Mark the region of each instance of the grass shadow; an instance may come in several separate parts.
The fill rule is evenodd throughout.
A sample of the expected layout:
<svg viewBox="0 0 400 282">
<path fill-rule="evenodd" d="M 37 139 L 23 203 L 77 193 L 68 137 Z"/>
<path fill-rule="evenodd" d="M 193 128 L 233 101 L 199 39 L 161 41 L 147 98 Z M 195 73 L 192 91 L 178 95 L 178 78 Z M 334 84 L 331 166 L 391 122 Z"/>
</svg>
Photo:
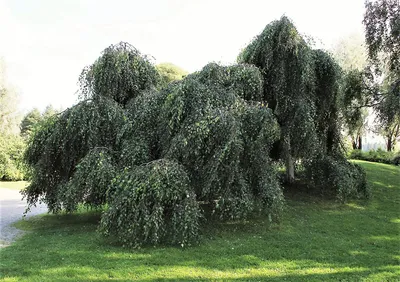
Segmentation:
<svg viewBox="0 0 400 282">
<path fill-rule="evenodd" d="M 369 203 L 360 205 L 357 201 L 346 204 L 341 204 L 313 196 L 305 197 L 288 196 L 288 204 L 280 225 L 270 224 L 265 217 L 247 221 L 206 224 L 200 245 L 184 248 L 162 246 L 156 248 L 148 247 L 137 250 L 130 250 L 107 244 L 96 232 L 100 213 L 91 212 L 72 215 L 47 215 L 26 220 L 18 227 L 32 231 L 11 246 L 1 250 L 0 279 L 6 280 L 75 281 L 102 281 L 106 280 L 123 281 L 137 280 L 144 281 L 216 281 L 223 280 L 252 281 L 340 281 L 356 281 L 360 280 L 383 281 L 391 281 L 400 275 L 400 251 L 399 223 L 395 219 L 399 219 L 399 210 L 396 202 L 399 197 L 400 186 L 394 182 L 394 189 L 373 185 L 374 198 Z M 375 177 L 369 182 L 382 181 L 380 173 L 367 171 Z"/>
</svg>

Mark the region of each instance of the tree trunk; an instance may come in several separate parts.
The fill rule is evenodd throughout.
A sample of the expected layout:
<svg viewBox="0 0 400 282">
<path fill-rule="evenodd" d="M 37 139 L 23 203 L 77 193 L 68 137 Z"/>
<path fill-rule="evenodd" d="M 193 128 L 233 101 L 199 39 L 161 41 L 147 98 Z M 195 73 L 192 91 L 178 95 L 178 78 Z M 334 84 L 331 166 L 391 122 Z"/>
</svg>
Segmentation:
<svg viewBox="0 0 400 282">
<path fill-rule="evenodd" d="M 355 140 L 353 138 L 352 140 L 352 146 L 353 150 L 356 150 L 357 148 L 357 144 Z"/>
<path fill-rule="evenodd" d="M 390 128 L 389 126 L 386 137 L 387 139 L 387 151 L 390 152 L 394 149 L 393 148 L 396 144 L 396 139 L 399 135 L 400 131 L 400 123 L 396 124 L 395 124 L 393 128 Z"/>
<path fill-rule="evenodd" d="M 287 182 L 289 183 L 293 183 L 295 178 L 294 175 L 294 163 L 291 155 L 289 153 L 286 158 L 286 172 Z"/>
<path fill-rule="evenodd" d="M 397 124 L 396 129 L 394 135 L 393 141 L 391 145 L 392 145 L 392 149 L 393 148 L 396 146 L 397 142 L 397 138 L 400 137 L 400 122 L 398 123 Z"/>
<path fill-rule="evenodd" d="M 327 140 L 326 144 L 327 152 L 328 154 L 332 153 L 334 146 L 334 130 L 330 129 L 328 129 L 327 136 Z"/>
<path fill-rule="evenodd" d="M 358 148 L 356 149 L 361 150 L 362 150 L 362 138 L 360 134 L 358 137 Z"/>
<path fill-rule="evenodd" d="M 392 151 L 392 140 L 391 136 L 388 136 L 387 143 L 387 151 L 390 152 Z"/>
<path fill-rule="evenodd" d="M 284 148 L 283 148 L 285 160 L 286 172 L 286 179 L 288 183 L 293 183 L 295 178 L 294 175 L 294 163 L 293 159 L 291 155 L 290 141 L 290 137 L 285 137 L 284 140 L 283 144 Z"/>
</svg>

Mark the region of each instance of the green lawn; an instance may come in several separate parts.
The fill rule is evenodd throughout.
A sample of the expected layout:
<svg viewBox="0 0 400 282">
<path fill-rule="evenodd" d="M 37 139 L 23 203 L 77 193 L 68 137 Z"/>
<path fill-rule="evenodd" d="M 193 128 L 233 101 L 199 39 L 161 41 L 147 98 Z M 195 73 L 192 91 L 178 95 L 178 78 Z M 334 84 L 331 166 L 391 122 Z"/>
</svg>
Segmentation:
<svg viewBox="0 0 400 282">
<path fill-rule="evenodd" d="M 199 246 L 184 249 L 171 247 L 147 248 L 139 250 L 129 250 L 107 244 L 95 232 L 99 216 L 95 213 L 83 213 L 75 215 L 42 216 L 17 223 L 20 228 L 32 231 L 9 247 L 0 250 L 0 281 L 125 281 L 132 280 L 149 281 L 153 280 L 164 281 L 218 280 L 253 281 L 400 281 L 400 167 L 358 161 L 367 171 L 368 177 L 373 193 L 372 199 L 368 202 L 356 201 L 344 205 L 294 192 L 287 193 L 287 208 L 281 225 L 270 225 L 262 219 L 247 222 L 223 224 L 208 227 Z"/>
<path fill-rule="evenodd" d="M 0 189 L 3 188 L 5 188 L 15 190 L 21 190 L 26 187 L 29 183 L 30 182 L 24 181 L 0 181 Z"/>
</svg>

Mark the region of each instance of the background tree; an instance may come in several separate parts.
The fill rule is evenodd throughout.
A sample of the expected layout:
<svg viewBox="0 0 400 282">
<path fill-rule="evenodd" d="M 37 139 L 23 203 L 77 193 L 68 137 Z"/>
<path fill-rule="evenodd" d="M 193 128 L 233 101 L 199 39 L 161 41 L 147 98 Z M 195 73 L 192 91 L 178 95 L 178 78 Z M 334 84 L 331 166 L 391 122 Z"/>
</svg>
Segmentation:
<svg viewBox="0 0 400 282">
<path fill-rule="evenodd" d="M 392 150 L 393 145 L 398 137 L 398 123 L 400 119 L 400 22 L 400 3 L 396 0 L 379 0 L 377 1 L 367 1 L 365 5 L 366 9 L 363 22 L 365 27 L 365 38 L 368 51 L 368 56 L 371 66 L 374 75 L 370 76 L 369 80 L 373 82 L 378 81 L 379 85 L 371 95 L 374 100 L 379 123 L 387 140 L 387 149 Z"/>
<path fill-rule="evenodd" d="M 388 152 L 392 151 L 395 146 L 400 138 L 400 113 L 399 106 L 400 108 L 400 103 L 398 95 L 400 95 L 399 91 L 391 89 L 393 83 L 390 79 L 390 77 L 386 77 L 385 81 L 381 85 L 382 92 L 385 93 L 385 98 L 375 107 L 376 109 L 378 120 L 379 121 L 377 131 L 379 133 L 385 138 L 386 142 L 386 148 Z"/>
<path fill-rule="evenodd" d="M 48 119 L 53 117 L 61 111 L 55 109 L 52 105 L 48 105 L 42 113 L 36 108 L 33 109 L 25 115 L 20 124 L 20 134 L 25 138 L 29 138 L 32 134 L 35 129 L 44 121 Z"/>
<path fill-rule="evenodd" d="M 6 67 L 1 57 L 0 60 L 0 133 L 18 133 L 18 123 L 19 115 L 17 111 L 18 99 L 18 95 L 10 85 L 8 85 L 6 75 Z"/>
<path fill-rule="evenodd" d="M 386 143 L 386 151 L 391 152 L 395 147 L 400 140 L 400 121 L 398 120 L 394 120 L 392 124 L 389 124 L 382 128 L 379 128 L 378 132 L 383 136 L 384 136 Z"/>
<path fill-rule="evenodd" d="M 370 89 L 366 84 L 366 80 L 365 71 L 354 69 L 346 72 L 343 77 L 342 82 L 342 90 L 343 94 L 341 98 L 342 116 L 343 116 L 344 124 L 348 134 L 351 138 L 353 149 L 362 149 L 362 137 L 367 129 L 368 106 L 370 99 Z"/>
<path fill-rule="evenodd" d="M 40 112 L 37 108 L 34 108 L 34 109 L 27 113 L 22 120 L 20 126 L 20 130 L 21 136 L 25 137 L 29 137 L 32 133 L 33 132 L 35 127 L 39 125 L 39 124 L 42 120 L 42 116 Z"/>
<path fill-rule="evenodd" d="M 377 70 L 382 72 L 382 67 L 387 69 L 397 75 L 400 73 L 400 41 L 398 40 L 400 36 L 400 4 L 398 0 L 377 0 L 375 1 L 366 1 L 365 5 L 366 9 L 363 22 L 365 26 L 365 37 L 368 53 L 368 57 Z M 398 84 L 398 80 L 393 82 Z"/>
<path fill-rule="evenodd" d="M 332 46 L 332 53 L 335 59 L 343 70 L 347 71 L 356 70 L 362 71 L 367 65 L 367 52 L 363 35 L 358 33 L 354 33 L 342 38 Z"/>
<path fill-rule="evenodd" d="M 46 106 L 46 107 L 42 114 L 43 119 L 46 119 L 51 117 L 61 112 L 61 110 L 59 109 L 54 108 L 54 106 L 50 104 L 51 105 Z"/>
<path fill-rule="evenodd" d="M 26 145 L 23 139 L 19 135 L 15 134 L 9 134 L 0 134 L 0 180 L 7 181 L 12 181 L 23 180 L 25 175 L 25 170 L 22 159 L 23 159 L 23 153 L 25 149 Z"/>
<path fill-rule="evenodd" d="M 357 33 L 354 33 L 338 41 L 332 48 L 333 55 L 343 70 L 343 74 L 342 87 L 344 94 L 341 107 L 343 108 L 343 116 L 344 126 L 351 141 L 353 149 L 362 149 L 362 136 L 366 133 L 368 124 L 367 120 L 369 110 L 362 106 L 367 103 L 367 99 L 368 93 L 363 84 L 365 79 L 364 71 L 367 66 L 367 53 L 363 36 Z"/>
<path fill-rule="evenodd" d="M 20 180 L 24 177 L 23 168 L 21 163 L 23 151 L 25 147 L 24 143 L 18 134 L 18 121 L 17 104 L 18 98 L 16 93 L 7 83 L 5 69 L 5 64 L 0 57 L 0 180 Z"/>
<path fill-rule="evenodd" d="M 160 87 L 162 88 L 169 84 L 170 82 L 177 81 L 183 79 L 187 74 L 188 76 L 188 72 L 175 65 L 171 63 L 161 63 L 156 66 L 156 68 L 160 76 Z"/>
</svg>

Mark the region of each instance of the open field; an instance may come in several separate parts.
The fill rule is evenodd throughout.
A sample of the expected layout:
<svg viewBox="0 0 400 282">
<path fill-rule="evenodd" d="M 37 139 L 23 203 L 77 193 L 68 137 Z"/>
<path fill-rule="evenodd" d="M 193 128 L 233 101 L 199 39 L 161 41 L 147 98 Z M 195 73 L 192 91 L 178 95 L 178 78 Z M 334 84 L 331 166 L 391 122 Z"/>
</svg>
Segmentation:
<svg viewBox="0 0 400 282">
<path fill-rule="evenodd" d="M 367 202 L 355 201 L 343 204 L 294 192 L 287 193 L 287 207 L 281 224 L 268 224 L 266 219 L 260 219 L 244 222 L 217 224 L 208 227 L 199 246 L 182 249 L 173 247 L 145 248 L 138 250 L 129 250 L 107 244 L 96 232 L 99 215 L 93 211 L 72 215 L 45 215 L 18 222 L 16 226 L 24 230 L 31 231 L 12 245 L 0 250 L 0 281 L 127 281 L 131 280 L 150 281 L 232 280 L 239 281 L 362 281 L 399 281 L 400 274 L 400 167 L 357 161 L 366 169 L 369 183 L 372 189 L 372 199 Z"/>
</svg>

